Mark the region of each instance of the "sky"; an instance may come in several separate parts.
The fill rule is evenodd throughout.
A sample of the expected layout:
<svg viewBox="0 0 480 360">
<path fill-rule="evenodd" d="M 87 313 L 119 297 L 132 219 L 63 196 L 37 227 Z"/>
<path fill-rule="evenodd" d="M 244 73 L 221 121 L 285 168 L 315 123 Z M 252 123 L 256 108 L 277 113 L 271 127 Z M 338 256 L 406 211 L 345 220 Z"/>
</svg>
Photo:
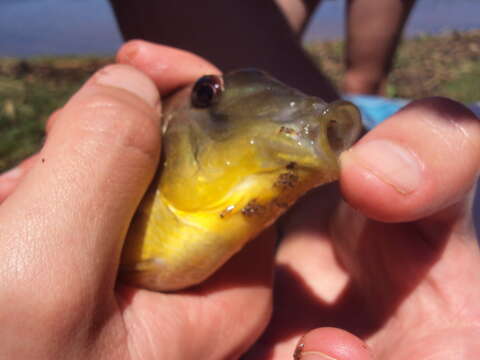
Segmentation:
<svg viewBox="0 0 480 360">
<path fill-rule="evenodd" d="M 0 0 L 0 56 L 24 56 L 46 54 L 98 54 L 105 54 L 114 53 L 120 44 L 121 39 L 107 0 Z"/>
<path fill-rule="evenodd" d="M 107 0 L 0 0 L 0 56 L 26 56 L 50 54 L 112 54 L 122 42 Z M 428 33 L 454 29 L 462 30 L 480 28 L 480 0 L 419 0 L 405 32 L 410 36 L 422 32 Z M 306 42 L 316 39 L 322 40 L 342 37 L 343 22 L 342 17 L 344 0 L 326 0 L 314 16 L 308 33 L 305 38 Z"/>
</svg>

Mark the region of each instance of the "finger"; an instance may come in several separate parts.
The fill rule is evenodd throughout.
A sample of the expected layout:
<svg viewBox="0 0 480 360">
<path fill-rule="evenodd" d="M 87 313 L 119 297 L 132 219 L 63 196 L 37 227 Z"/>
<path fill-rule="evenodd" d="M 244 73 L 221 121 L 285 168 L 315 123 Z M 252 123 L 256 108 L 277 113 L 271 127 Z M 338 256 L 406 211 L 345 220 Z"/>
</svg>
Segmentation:
<svg viewBox="0 0 480 360">
<path fill-rule="evenodd" d="M 416 220 L 436 213 L 463 199 L 472 188 L 479 171 L 480 161 L 480 123 L 473 113 L 458 103 L 447 99 L 433 98 L 414 102 L 366 135 L 348 151 L 341 155 L 341 186 L 345 199 L 354 207 L 373 219 L 388 222 L 400 222 Z"/>
<path fill-rule="evenodd" d="M 0 242 L 0 253 L 10 255 L 0 266 L 0 272 L 6 274 L 3 285 L 17 292 L 24 292 L 22 298 L 28 298 L 31 303 L 48 303 L 53 307 L 72 303 L 78 305 L 87 297 L 103 301 L 112 292 L 123 238 L 131 218 L 154 172 L 158 159 L 160 146 L 159 115 L 159 95 L 152 81 L 136 69 L 123 65 L 112 65 L 97 72 L 64 107 L 52 127 L 46 142 L 39 155 L 42 160 L 35 163 L 17 189 L 0 207 L 0 218 L 2 222 L 2 239 L 9 239 Z M 42 291 L 37 293 L 31 283 L 42 284 Z"/>
<path fill-rule="evenodd" d="M 207 74 L 219 74 L 220 72 L 217 68 L 205 60 L 198 56 L 186 51 L 162 45 L 155 44 L 139 40 L 132 40 L 123 45 L 116 56 L 119 63 L 127 64 L 135 67 L 143 72 L 153 79 L 162 95 L 167 94 L 176 89 L 190 84 L 200 77 Z"/>
<path fill-rule="evenodd" d="M 309 332 L 303 336 L 296 348 L 294 355 L 294 360 L 371 360 L 373 357 L 367 345 L 361 340 L 352 334 L 343 330 L 336 328 L 319 328 Z"/>
<path fill-rule="evenodd" d="M 13 192 L 20 182 L 28 172 L 33 165 L 38 159 L 38 153 L 27 158 L 15 167 L 1 174 L 0 175 L 0 204 Z"/>
</svg>

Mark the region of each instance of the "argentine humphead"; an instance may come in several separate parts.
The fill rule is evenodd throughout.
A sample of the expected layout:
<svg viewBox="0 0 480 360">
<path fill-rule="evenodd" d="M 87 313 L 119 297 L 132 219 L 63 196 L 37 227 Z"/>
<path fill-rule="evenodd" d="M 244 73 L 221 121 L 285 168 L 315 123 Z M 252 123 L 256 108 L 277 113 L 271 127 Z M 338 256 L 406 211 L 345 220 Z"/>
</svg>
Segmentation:
<svg viewBox="0 0 480 360">
<path fill-rule="evenodd" d="M 133 219 L 124 246 L 120 269 L 121 278 L 129 284 L 157 291 L 174 291 L 200 283 L 211 275 L 250 240 L 271 224 L 301 196 L 314 187 L 337 180 L 339 172 L 337 156 L 357 139 L 361 128 L 360 115 L 356 107 L 349 102 L 339 101 L 328 104 L 316 97 L 308 96 L 274 79 L 265 73 L 254 69 L 246 69 L 228 73 L 222 76 L 208 75 L 173 95 L 164 107 L 162 157 L 158 170 Z"/>
</svg>

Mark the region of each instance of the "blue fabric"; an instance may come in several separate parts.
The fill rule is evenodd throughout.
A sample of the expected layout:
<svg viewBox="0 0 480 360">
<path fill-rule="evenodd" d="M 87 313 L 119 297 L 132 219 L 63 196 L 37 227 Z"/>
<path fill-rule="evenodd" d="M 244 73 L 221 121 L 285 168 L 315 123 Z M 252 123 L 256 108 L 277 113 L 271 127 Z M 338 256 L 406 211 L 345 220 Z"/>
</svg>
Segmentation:
<svg viewBox="0 0 480 360">
<path fill-rule="evenodd" d="M 475 102 L 477 103 L 474 103 L 467 105 L 470 109 L 471 110 L 475 113 L 475 114 L 480 120 L 480 102 Z"/>
<path fill-rule="evenodd" d="M 387 98 L 379 96 L 369 95 L 352 95 L 344 94 L 343 98 L 353 103 L 360 109 L 362 116 L 362 121 L 365 127 L 370 130 L 371 129 L 395 113 L 410 102 L 411 100 L 396 98 L 398 99 Z M 480 102 L 477 102 L 467 105 L 480 119 Z"/>
<path fill-rule="evenodd" d="M 399 99 L 390 99 L 379 96 L 367 95 L 344 95 L 343 98 L 355 104 L 360 110 L 362 114 L 362 121 L 365 127 L 370 130 L 387 118 L 395 113 L 401 108 L 410 102 L 409 100 Z"/>
</svg>

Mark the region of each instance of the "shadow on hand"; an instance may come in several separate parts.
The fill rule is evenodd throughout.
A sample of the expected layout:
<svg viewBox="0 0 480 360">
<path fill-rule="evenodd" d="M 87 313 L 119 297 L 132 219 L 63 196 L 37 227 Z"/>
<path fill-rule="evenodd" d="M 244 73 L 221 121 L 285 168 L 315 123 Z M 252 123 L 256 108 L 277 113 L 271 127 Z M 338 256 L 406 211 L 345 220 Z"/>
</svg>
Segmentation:
<svg viewBox="0 0 480 360">
<path fill-rule="evenodd" d="M 305 279 L 290 266 L 280 265 L 276 270 L 273 317 L 266 332 L 248 354 L 247 358 L 269 359 L 273 358 L 273 345 L 302 335 L 312 329 L 320 327 L 334 327 L 346 330 L 364 339 L 372 335 L 382 328 L 390 318 L 394 315 L 405 300 L 421 283 L 428 275 L 429 271 L 442 256 L 451 228 L 444 226 L 436 239 L 430 239 L 416 223 L 388 224 L 367 220 L 358 238 L 353 240 L 354 244 L 346 256 L 340 256 L 337 251 L 337 263 L 346 271 L 350 278 L 345 287 L 333 302 L 327 302 L 314 292 Z M 320 233 L 318 220 L 317 224 L 309 223 L 310 231 Z"/>
</svg>

